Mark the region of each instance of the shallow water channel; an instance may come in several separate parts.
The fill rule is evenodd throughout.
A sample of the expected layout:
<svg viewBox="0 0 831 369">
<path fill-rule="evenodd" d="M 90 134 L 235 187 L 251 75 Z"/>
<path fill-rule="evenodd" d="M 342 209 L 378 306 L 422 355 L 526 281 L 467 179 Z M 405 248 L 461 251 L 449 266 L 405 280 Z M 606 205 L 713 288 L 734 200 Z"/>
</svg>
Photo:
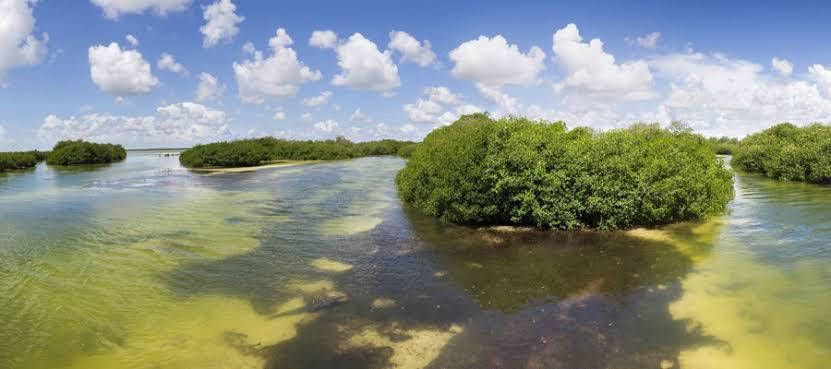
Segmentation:
<svg viewBox="0 0 831 369">
<path fill-rule="evenodd" d="M 400 203 L 393 181 L 404 160 L 384 156 L 235 173 L 195 173 L 179 167 L 177 157 L 132 151 L 125 162 L 93 168 L 57 169 L 41 165 L 34 170 L 0 174 L 0 368 L 408 368 L 827 368 L 831 353 L 831 187 L 776 182 L 756 176 L 737 175 L 735 198 L 727 214 L 707 222 L 624 232 L 529 232 L 487 231 L 442 224 Z"/>
</svg>

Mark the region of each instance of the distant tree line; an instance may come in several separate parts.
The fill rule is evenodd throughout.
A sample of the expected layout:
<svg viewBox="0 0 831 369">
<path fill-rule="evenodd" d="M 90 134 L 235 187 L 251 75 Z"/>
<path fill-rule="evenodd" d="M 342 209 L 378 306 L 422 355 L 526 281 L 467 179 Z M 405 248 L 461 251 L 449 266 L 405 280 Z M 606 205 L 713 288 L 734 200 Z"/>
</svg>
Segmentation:
<svg viewBox="0 0 831 369">
<path fill-rule="evenodd" d="M 676 124 L 665 130 L 656 124 L 635 124 L 628 128 L 599 132 L 583 127 L 568 130 L 563 122 L 537 121 L 516 117 L 495 120 L 482 113 L 462 117 L 451 125 L 434 130 L 415 149 L 397 178 L 399 195 L 424 213 L 455 223 L 518 225 L 560 229 L 594 228 L 614 229 L 657 225 L 704 218 L 722 212 L 733 196 L 732 174 L 715 155 L 704 137 L 690 132 L 689 128 Z"/>
<path fill-rule="evenodd" d="M 288 140 L 269 137 L 247 139 L 198 145 L 181 153 L 180 162 L 183 166 L 191 168 L 218 167 L 241 167 L 261 165 L 265 163 L 283 160 L 327 160 L 346 159 L 369 156 L 392 155 L 397 155 L 401 149 L 414 144 L 413 142 L 392 140 L 388 139 L 377 141 L 355 143 L 343 137 L 330 140 L 312 141 L 314 140 L 298 141 Z"/>
<path fill-rule="evenodd" d="M 782 123 L 744 138 L 732 157 L 731 165 L 743 171 L 760 173 L 772 178 L 791 181 L 799 181 L 820 184 L 831 184 L 831 126 L 818 124 L 814 124 L 803 127 L 797 127 L 789 123 Z"/>
</svg>

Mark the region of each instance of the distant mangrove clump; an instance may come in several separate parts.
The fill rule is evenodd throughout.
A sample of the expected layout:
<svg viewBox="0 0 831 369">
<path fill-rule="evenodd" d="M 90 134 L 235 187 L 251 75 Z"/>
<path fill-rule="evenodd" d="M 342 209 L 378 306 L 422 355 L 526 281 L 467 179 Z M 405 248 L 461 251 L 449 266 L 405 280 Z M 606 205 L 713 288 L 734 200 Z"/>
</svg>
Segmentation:
<svg viewBox="0 0 831 369">
<path fill-rule="evenodd" d="M 703 218 L 723 211 L 733 195 L 732 175 L 702 137 L 685 129 L 664 129 L 657 125 L 637 124 L 625 129 L 597 132 L 587 128 L 567 129 L 564 123 L 537 121 L 514 117 L 494 120 L 482 113 L 462 117 L 451 125 L 433 130 L 416 149 L 396 179 L 401 197 L 425 213 L 453 223 L 517 225 L 556 229 L 596 228 L 605 230 L 658 225 Z"/>
<path fill-rule="evenodd" d="M 706 139 L 707 144 L 709 145 L 712 151 L 719 155 L 731 155 L 737 150 L 740 143 L 739 139 L 731 137 L 721 136 L 723 137 L 710 137 Z"/>
<path fill-rule="evenodd" d="M 62 166 L 86 164 L 99 164 L 110 163 L 120 161 L 126 158 L 126 151 L 121 145 L 94 143 L 81 140 L 74 141 L 68 140 L 59 142 L 56 144 L 46 158 L 46 163 L 50 165 L 58 165 Z"/>
<path fill-rule="evenodd" d="M 343 137 L 339 137 L 333 140 L 311 141 L 296 141 L 267 137 L 262 138 L 247 139 L 198 145 L 181 153 L 180 162 L 183 166 L 191 168 L 224 167 L 245 167 L 256 166 L 272 162 L 286 160 L 326 160 L 347 159 L 368 156 L 397 155 L 400 149 L 414 143 L 407 141 L 385 140 L 355 143 Z"/>
<path fill-rule="evenodd" d="M 44 161 L 49 152 L 35 151 L 17 152 L 0 152 L 0 172 L 11 170 L 25 169 L 35 167 L 39 162 Z"/>
<path fill-rule="evenodd" d="M 760 132 L 746 136 L 732 158 L 731 165 L 735 168 L 748 172 L 760 173 L 772 178 L 791 181 L 797 181 L 821 184 L 831 184 L 831 126 L 818 124 L 801 127 L 797 127 L 789 123 L 782 123 Z"/>
</svg>

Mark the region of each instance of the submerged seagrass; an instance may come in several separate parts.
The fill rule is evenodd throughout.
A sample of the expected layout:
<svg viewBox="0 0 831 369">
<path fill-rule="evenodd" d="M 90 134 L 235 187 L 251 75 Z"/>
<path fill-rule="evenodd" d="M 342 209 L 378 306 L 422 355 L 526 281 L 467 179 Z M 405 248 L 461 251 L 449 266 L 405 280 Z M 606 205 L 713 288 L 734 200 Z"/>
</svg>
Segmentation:
<svg viewBox="0 0 831 369">
<path fill-rule="evenodd" d="M 598 132 L 583 127 L 567 130 L 563 122 L 552 123 L 513 117 L 494 120 L 483 114 L 464 116 L 453 124 L 433 131 L 416 150 L 396 179 L 400 195 L 425 213 L 451 222 L 465 224 L 504 224 L 566 229 L 586 228 L 613 229 L 658 225 L 703 218 L 723 211 L 733 195 L 732 175 L 710 149 L 703 137 L 681 130 L 667 130 L 655 125 L 634 125 L 626 129 Z"/>
<path fill-rule="evenodd" d="M 783 123 L 751 135 L 742 140 L 731 161 L 732 166 L 748 172 L 757 172 L 776 179 L 823 184 L 831 184 L 831 126 L 815 124 L 804 127 L 797 127 L 789 123 Z"/>
</svg>

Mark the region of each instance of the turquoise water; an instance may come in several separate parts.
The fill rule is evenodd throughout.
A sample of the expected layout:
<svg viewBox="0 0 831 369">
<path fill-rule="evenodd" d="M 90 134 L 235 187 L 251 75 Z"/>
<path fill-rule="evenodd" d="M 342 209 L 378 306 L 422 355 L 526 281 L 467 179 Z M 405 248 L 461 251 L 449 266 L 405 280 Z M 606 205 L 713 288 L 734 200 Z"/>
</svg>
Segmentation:
<svg viewBox="0 0 831 369">
<path fill-rule="evenodd" d="M 265 169 L 246 173 L 194 173 L 179 167 L 177 157 L 131 152 L 126 162 L 92 168 L 56 169 L 42 165 L 33 170 L 0 175 L 0 368 L 660 368 L 826 368 L 831 355 L 831 193 L 829 187 L 776 182 L 756 176 L 738 175 L 735 197 L 728 214 L 708 222 L 625 232 L 516 232 L 509 230 L 480 230 L 439 223 L 400 203 L 395 193 L 394 176 L 405 163 L 398 158 L 382 157 Z"/>
</svg>

